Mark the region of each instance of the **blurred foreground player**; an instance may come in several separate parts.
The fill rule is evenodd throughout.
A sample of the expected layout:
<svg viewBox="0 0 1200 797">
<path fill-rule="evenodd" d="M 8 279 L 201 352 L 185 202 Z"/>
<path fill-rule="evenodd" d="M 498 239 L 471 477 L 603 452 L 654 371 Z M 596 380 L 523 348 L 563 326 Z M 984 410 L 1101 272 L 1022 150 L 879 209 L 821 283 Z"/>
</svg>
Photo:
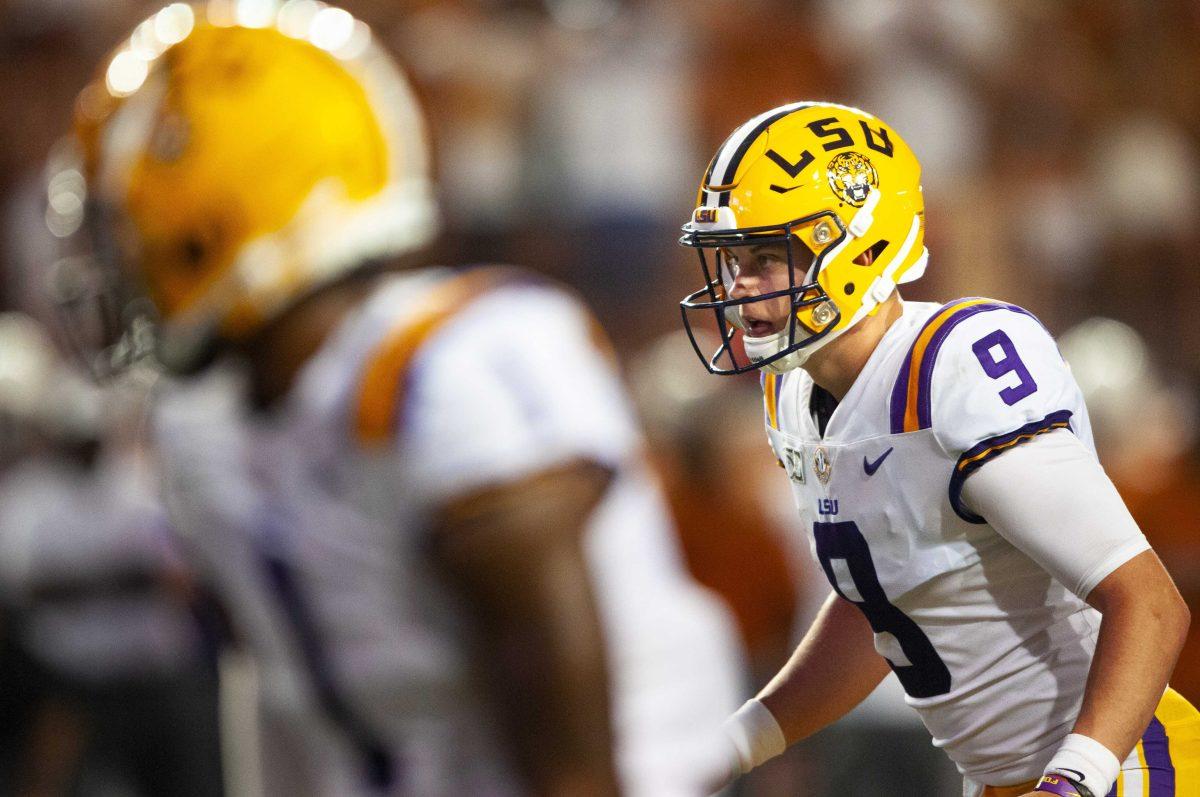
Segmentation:
<svg viewBox="0 0 1200 797">
<path fill-rule="evenodd" d="M 1003 302 L 972 297 L 941 305 L 901 301 L 896 285 L 919 278 L 927 262 L 919 165 L 904 141 L 883 122 L 858 110 L 824 103 L 796 103 L 766 112 L 739 127 L 713 157 L 681 242 L 699 251 L 706 285 L 683 301 L 685 325 L 697 316 L 717 325 L 723 344 L 703 361 L 717 374 L 762 370 L 769 443 L 789 478 L 811 545 L 834 590 L 790 662 L 726 724 L 744 772 L 845 714 L 876 686 L 891 666 L 933 737 L 964 773 L 966 795 L 1191 795 L 1200 793 L 1200 714 L 1167 684 L 1189 624 L 1189 611 L 1096 459 L 1084 399 L 1049 334 L 1028 312 Z M 909 793 L 898 782 L 865 793 Z"/>
<path fill-rule="evenodd" d="M 638 454 L 639 441 L 614 371 L 582 306 L 562 291 L 514 269 L 416 268 L 418 251 L 434 237 L 437 221 L 420 114 L 403 78 L 360 23 L 341 10 L 313 3 L 170 5 L 137 30 L 80 100 L 79 133 L 99 278 L 127 295 L 116 302 L 125 336 L 107 349 L 107 359 L 135 356 L 150 346 L 181 382 L 161 400 L 157 430 L 170 508 L 233 616 L 235 631 L 254 653 L 260 674 L 263 775 L 268 794 L 697 794 L 719 758 L 721 721 L 736 698 L 732 627 L 717 603 L 684 577 L 660 497 Z M 63 273 L 59 285 L 86 291 L 88 279 Z"/>
</svg>

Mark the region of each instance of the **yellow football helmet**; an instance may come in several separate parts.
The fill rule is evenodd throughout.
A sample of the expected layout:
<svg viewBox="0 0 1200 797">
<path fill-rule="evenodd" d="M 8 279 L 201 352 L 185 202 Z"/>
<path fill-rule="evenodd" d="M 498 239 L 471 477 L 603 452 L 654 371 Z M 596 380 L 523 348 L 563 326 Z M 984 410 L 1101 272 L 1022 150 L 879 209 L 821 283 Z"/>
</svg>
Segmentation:
<svg viewBox="0 0 1200 797">
<path fill-rule="evenodd" d="M 120 302 L 124 344 L 108 338 L 108 358 L 130 355 L 129 326 L 150 305 L 159 356 L 169 367 L 185 371 L 217 340 L 243 340 L 303 296 L 364 264 L 413 250 L 431 241 L 438 225 L 422 114 L 404 77 L 374 41 L 368 28 L 345 11 L 314 0 L 211 0 L 205 3 L 172 3 L 142 23 L 110 57 L 96 81 L 82 92 L 77 105 L 73 163 L 62 160 L 49 176 L 51 230 L 64 238 L 79 228 L 91 238 L 87 247 L 109 274 L 99 282 L 123 283 L 127 290 Z M 57 280 L 76 292 L 97 282 L 70 272 Z M 84 207 L 79 223 L 53 216 L 54 208 L 74 209 Z M 81 194 L 82 204 L 55 195 L 56 188 Z M 77 267 L 79 257 L 62 261 Z"/>
<path fill-rule="evenodd" d="M 712 373 L 735 374 L 758 368 L 778 374 L 800 366 L 815 351 L 876 310 L 898 284 L 917 279 L 924 271 L 928 253 L 923 244 L 924 214 L 919 162 L 900 136 L 880 120 L 857 109 L 826 103 L 800 102 L 770 110 L 744 123 L 726 140 L 708 166 L 691 220 L 683 226 L 680 244 L 698 249 L 706 285 L 681 301 L 683 320 L 697 353 Z M 737 299 L 728 297 L 735 278 L 723 249 L 756 243 L 786 243 L 790 281 L 788 290 Z M 741 307 L 750 302 L 774 299 L 789 296 L 792 308 L 787 328 L 764 338 L 741 334 Z M 713 315 L 722 343 L 710 356 L 701 351 L 692 324 L 694 312 Z M 741 357 L 735 342 L 741 336 L 746 356 Z M 714 250 L 712 269 L 704 252 Z"/>
</svg>

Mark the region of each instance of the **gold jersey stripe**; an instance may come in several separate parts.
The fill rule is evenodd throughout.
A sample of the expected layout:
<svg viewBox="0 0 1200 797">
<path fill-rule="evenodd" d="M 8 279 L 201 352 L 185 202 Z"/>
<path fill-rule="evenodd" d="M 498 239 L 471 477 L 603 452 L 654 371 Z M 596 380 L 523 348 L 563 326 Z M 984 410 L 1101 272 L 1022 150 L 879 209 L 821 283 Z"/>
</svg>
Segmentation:
<svg viewBox="0 0 1200 797">
<path fill-rule="evenodd" d="M 991 303 L 995 300 L 980 298 L 956 303 L 942 310 L 932 322 L 927 324 L 916 341 L 913 351 L 908 378 L 904 423 L 904 432 L 918 431 L 920 427 L 918 414 L 920 378 L 921 366 L 926 349 L 942 324 L 959 311 L 963 309 L 978 304 Z"/>
<path fill-rule="evenodd" d="M 778 415 L 776 382 L 779 377 L 773 373 L 766 373 L 763 383 L 764 396 L 768 420 L 771 427 L 778 430 Z"/>
<path fill-rule="evenodd" d="M 512 275 L 509 269 L 477 269 L 448 279 L 432 290 L 416 313 L 392 329 L 373 353 L 363 373 L 355 410 L 355 431 L 360 442 L 368 446 L 378 446 L 391 439 L 405 398 L 404 377 L 421 345 L 471 300 Z"/>
</svg>

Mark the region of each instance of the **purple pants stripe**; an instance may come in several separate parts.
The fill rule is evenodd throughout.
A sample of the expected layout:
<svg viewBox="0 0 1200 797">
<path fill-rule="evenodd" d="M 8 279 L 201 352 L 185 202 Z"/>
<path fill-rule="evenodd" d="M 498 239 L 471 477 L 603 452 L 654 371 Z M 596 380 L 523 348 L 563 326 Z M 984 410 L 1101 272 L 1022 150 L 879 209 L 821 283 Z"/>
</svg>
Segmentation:
<svg viewBox="0 0 1200 797">
<path fill-rule="evenodd" d="M 1149 797 L 1175 797 L 1175 769 L 1171 759 L 1168 736 L 1162 723 L 1154 716 L 1142 738 L 1143 748 L 1150 782 Z"/>
<path fill-rule="evenodd" d="M 1146 775 L 1149 780 L 1149 797 L 1176 797 L 1175 781 L 1175 769 L 1170 756 L 1169 739 L 1162 724 L 1157 718 L 1153 716 L 1141 740 L 1146 767 Z M 1116 783 L 1105 797 L 1116 797 L 1117 793 Z"/>
</svg>

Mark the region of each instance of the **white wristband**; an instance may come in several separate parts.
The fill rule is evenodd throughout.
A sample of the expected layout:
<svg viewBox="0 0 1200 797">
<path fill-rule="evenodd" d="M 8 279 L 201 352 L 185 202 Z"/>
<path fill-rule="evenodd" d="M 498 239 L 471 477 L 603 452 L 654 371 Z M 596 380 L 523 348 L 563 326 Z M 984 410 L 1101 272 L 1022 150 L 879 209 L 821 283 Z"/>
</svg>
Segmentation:
<svg viewBox="0 0 1200 797">
<path fill-rule="evenodd" d="M 1072 733 L 1068 735 L 1045 768 L 1045 772 L 1061 774 L 1088 788 L 1095 797 L 1103 797 L 1109 793 L 1120 771 L 1121 763 L 1111 751 L 1099 742 L 1084 735 Z"/>
<path fill-rule="evenodd" d="M 736 750 L 740 769 L 743 774 L 785 751 L 787 744 L 782 730 L 772 713 L 755 697 L 748 701 L 724 722 L 723 728 Z"/>
</svg>

